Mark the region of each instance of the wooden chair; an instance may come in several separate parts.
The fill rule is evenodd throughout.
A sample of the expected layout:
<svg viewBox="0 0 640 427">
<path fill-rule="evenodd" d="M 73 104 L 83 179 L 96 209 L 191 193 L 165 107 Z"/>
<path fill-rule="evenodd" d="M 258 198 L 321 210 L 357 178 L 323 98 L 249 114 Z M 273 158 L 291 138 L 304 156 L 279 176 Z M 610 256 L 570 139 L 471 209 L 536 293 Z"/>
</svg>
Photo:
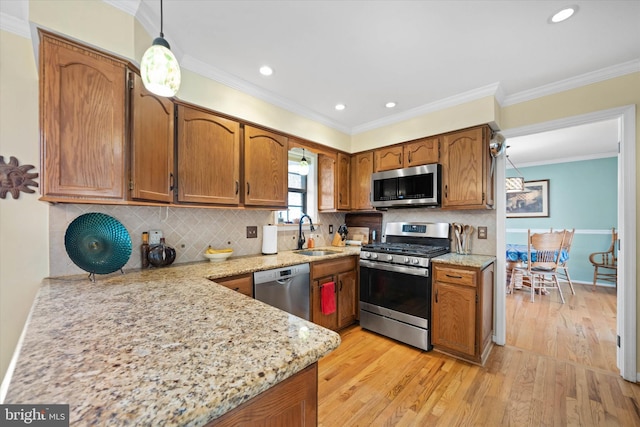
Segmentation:
<svg viewBox="0 0 640 427">
<path fill-rule="evenodd" d="M 531 291 L 531 302 L 534 302 L 534 296 L 536 292 L 543 293 L 550 289 L 557 289 L 563 304 L 565 303 L 564 297 L 558 281 L 557 271 L 559 266 L 559 260 L 561 251 L 564 246 L 566 231 L 532 234 L 528 229 L 528 245 L 527 266 L 514 268 L 512 275 L 512 280 L 519 281 L 524 285 L 529 284 Z M 535 250 L 535 261 L 532 260 L 532 254 Z"/>
<path fill-rule="evenodd" d="M 557 274 L 559 278 L 564 280 L 568 282 L 571 290 L 572 294 L 575 295 L 575 291 L 569 274 L 568 265 L 567 267 L 568 258 L 562 261 L 558 266 Z M 575 228 L 570 231 L 565 230 L 566 232 L 563 250 L 569 255 L 575 230 Z"/>
<path fill-rule="evenodd" d="M 594 267 L 593 288 L 595 292 L 597 280 L 614 283 L 617 287 L 617 250 L 616 250 L 618 235 L 614 227 L 612 230 L 612 239 L 611 244 L 608 250 L 604 252 L 596 252 L 590 254 L 589 259 Z"/>
</svg>

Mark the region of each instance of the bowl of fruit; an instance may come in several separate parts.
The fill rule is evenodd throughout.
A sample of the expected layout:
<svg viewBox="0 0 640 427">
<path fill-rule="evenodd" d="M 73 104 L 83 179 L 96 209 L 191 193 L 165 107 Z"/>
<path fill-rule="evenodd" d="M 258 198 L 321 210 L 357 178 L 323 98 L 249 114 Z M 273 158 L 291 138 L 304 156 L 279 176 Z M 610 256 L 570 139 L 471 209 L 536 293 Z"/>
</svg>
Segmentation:
<svg viewBox="0 0 640 427">
<path fill-rule="evenodd" d="M 204 256 L 209 259 L 210 262 L 220 262 L 225 260 L 233 254 L 233 250 L 230 248 L 220 249 L 216 249 L 210 246 L 205 250 Z"/>
</svg>

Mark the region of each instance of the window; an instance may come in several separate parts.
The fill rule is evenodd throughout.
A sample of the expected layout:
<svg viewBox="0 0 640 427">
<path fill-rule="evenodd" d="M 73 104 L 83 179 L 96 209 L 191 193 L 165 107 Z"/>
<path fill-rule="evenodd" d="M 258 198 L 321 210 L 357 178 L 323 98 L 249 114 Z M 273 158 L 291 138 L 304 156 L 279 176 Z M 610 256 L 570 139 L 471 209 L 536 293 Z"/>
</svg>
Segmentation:
<svg viewBox="0 0 640 427">
<path fill-rule="evenodd" d="M 309 151 L 305 151 L 305 157 L 309 164 L 309 172 L 306 176 L 300 174 L 300 160 L 302 156 L 302 149 L 293 149 L 289 151 L 288 168 L 288 210 L 275 211 L 275 217 L 274 222 L 281 224 L 297 224 L 302 215 L 306 214 L 310 216 L 315 224 L 317 221 L 317 156 Z"/>
</svg>

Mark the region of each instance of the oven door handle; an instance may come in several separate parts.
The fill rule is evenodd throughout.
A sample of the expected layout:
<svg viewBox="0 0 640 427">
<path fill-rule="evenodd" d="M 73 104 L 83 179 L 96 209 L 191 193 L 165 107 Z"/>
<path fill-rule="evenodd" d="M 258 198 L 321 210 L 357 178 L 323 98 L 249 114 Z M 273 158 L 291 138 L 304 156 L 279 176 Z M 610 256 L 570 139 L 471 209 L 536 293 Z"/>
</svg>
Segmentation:
<svg viewBox="0 0 640 427">
<path fill-rule="evenodd" d="M 412 275 L 420 276 L 429 277 L 429 268 L 419 268 L 413 267 L 394 264 L 374 262 L 366 260 L 360 260 L 359 264 L 361 268 L 362 267 L 401 273 Z"/>
</svg>

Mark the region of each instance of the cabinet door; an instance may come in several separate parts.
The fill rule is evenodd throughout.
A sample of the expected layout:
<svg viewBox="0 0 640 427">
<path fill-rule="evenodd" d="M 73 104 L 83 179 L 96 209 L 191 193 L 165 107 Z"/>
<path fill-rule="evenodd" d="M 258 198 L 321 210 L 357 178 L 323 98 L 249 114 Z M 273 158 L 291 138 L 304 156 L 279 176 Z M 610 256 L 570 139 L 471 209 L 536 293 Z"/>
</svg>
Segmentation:
<svg viewBox="0 0 640 427">
<path fill-rule="evenodd" d="M 337 182 L 336 177 L 336 157 L 322 154 L 318 154 L 318 211 L 336 211 L 336 186 Z"/>
<path fill-rule="evenodd" d="M 108 56 L 45 33 L 41 32 L 40 56 L 41 78 L 40 102 L 41 110 L 42 195 L 44 200 L 71 198 L 96 199 L 125 199 L 125 193 L 126 93 L 126 71 L 125 64 Z"/>
<path fill-rule="evenodd" d="M 425 138 L 408 143 L 404 145 L 404 167 L 411 167 L 439 162 L 439 138 Z"/>
<path fill-rule="evenodd" d="M 244 175 L 245 179 L 244 198 L 244 204 L 250 206 L 268 206 L 282 208 L 287 208 L 288 180 L 288 160 L 287 156 L 288 144 L 288 138 L 278 134 L 249 126 L 245 126 L 244 133 Z"/>
<path fill-rule="evenodd" d="M 443 136 L 443 155 L 442 159 L 443 171 L 443 187 L 442 208 L 458 208 L 469 209 L 486 207 L 488 200 L 486 192 L 487 183 L 486 170 L 486 157 L 490 154 L 483 140 L 484 131 L 482 127 L 471 129 L 449 134 Z"/>
<path fill-rule="evenodd" d="M 352 187 L 351 194 L 352 198 L 351 209 L 358 210 L 369 210 L 373 209 L 371 202 L 371 176 L 373 172 L 373 152 L 367 152 L 354 155 L 351 159 L 351 179 Z"/>
<path fill-rule="evenodd" d="M 434 346 L 459 352 L 474 357 L 476 350 L 476 288 L 467 286 L 435 281 L 433 289 L 432 320 L 432 341 Z"/>
<path fill-rule="evenodd" d="M 337 205 L 338 209 L 350 209 L 350 156 L 342 153 L 338 153 L 337 162 Z"/>
<path fill-rule="evenodd" d="M 357 296 L 357 275 L 355 270 L 338 274 L 338 281 L 336 285 L 338 288 L 338 329 L 344 328 L 355 322 L 356 318 Z"/>
<path fill-rule="evenodd" d="M 131 73 L 131 79 L 133 83 L 131 101 L 131 132 L 132 138 L 131 187 L 131 198 L 136 199 L 165 202 L 173 202 L 174 166 L 174 104 L 169 98 L 157 96 L 146 90 L 141 79 L 137 74 Z"/>
<path fill-rule="evenodd" d="M 397 146 L 387 147 L 379 149 L 374 151 L 375 157 L 375 171 L 377 172 L 389 170 L 398 169 L 403 167 L 403 147 L 399 145 Z"/>
<path fill-rule="evenodd" d="M 253 298 L 253 275 L 251 272 L 250 274 L 240 275 L 221 278 L 213 279 L 213 281 L 226 287 Z"/>
<path fill-rule="evenodd" d="M 338 326 L 337 300 L 336 303 L 336 311 L 329 314 L 325 314 L 322 312 L 321 297 L 321 287 L 326 283 L 331 282 L 335 282 L 335 290 L 337 293 L 338 287 L 338 283 L 337 283 L 334 275 L 322 277 L 313 281 L 312 300 L 312 307 L 313 315 L 312 319 L 313 323 L 317 324 L 331 330 L 336 330 Z M 334 292 L 334 298 L 337 298 L 337 294 Z"/>
<path fill-rule="evenodd" d="M 239 204 L 240 149 L 239 123 L 234 121 L 219 117 L 207 112 L 178 104 L 178 118 L 177 122 L 178 130 L 177 150 L 178 162 L 178 201 L 212 204 L 222 204 L 235 205 Z"/>
</svg>

